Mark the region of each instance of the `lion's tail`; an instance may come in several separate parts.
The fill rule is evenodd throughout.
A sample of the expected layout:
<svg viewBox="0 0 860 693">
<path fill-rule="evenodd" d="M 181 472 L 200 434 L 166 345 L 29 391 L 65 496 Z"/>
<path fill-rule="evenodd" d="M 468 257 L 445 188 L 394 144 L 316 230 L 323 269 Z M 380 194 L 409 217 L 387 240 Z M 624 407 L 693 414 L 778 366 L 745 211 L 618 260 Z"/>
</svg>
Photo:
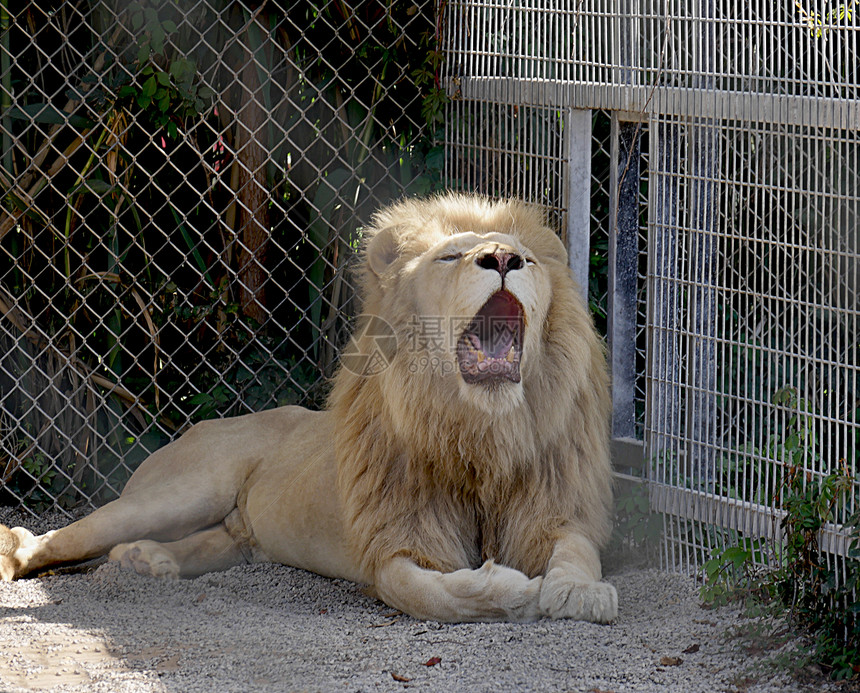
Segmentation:
<svg viewBox="0 0 860 693">
<path fill-rule="evenodd" d="M 10 529 L 0 524 L 0 556 L 7 556 L 13 554 L 15 550 L 19 547 L 19 539 Z"/>
</svg>

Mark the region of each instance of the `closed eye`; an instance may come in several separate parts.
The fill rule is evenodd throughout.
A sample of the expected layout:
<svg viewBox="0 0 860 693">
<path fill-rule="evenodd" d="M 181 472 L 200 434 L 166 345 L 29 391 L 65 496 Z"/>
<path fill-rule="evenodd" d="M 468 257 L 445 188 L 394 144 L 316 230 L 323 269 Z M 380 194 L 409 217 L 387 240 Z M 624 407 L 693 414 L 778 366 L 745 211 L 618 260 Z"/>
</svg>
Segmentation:
<svg viewBox="0 0 860 693">
<path fill-rule="evenodd" d="M 462 258 L 462 253 L 453 253 L 451 254 L 443 255 L 436 258 L 436 262 L 453 262 Z"/>
</svg>

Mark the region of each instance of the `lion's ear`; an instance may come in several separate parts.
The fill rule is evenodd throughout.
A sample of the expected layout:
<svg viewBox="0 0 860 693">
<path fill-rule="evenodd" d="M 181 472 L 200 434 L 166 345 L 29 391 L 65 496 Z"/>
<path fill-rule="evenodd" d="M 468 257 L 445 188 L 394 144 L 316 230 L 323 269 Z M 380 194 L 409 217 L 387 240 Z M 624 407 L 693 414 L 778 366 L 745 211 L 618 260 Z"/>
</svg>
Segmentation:
<svg viewBox="0 0 860 693">
<path fill-rule="evenodd" d="M 372 272 L 379 277 L 383 275 L 388 269 L 392 263 L 398 259 L 400 252 L 397 236 L 394 230 L 391 227 L 380 229 L 370 241 L 366 250 L 366 260 Z"/>
<path fill-rule="evenodd" d="M 565 265 L 568 265 L 568 253 L 567 249 L 562 241 L 551 229 L 548 238 L 548 246 L 546 250 L 549 256 L 553 259 Z"/>
</svg>

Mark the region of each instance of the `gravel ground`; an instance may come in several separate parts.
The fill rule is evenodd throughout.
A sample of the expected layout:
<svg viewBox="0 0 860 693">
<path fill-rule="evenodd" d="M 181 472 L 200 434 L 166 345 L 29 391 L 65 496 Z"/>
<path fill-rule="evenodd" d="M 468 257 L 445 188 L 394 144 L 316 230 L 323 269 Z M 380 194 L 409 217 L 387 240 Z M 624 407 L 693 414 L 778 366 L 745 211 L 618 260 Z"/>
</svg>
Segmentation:
<svg viewBox="0 0 860 693">
<path fill-rule="evenodd" d="M 838 686 L 805 671 L 805 684 L 789 676 L 773 660 L 791 660 L 791 643 L 778 652 L 729 635 L 746 621 L 734 607 L 703 611 L 694 579 L 644 568 L 613 567 L 606 578 L 618 589 L 620 614 L 612 626 L 546 620 L 531 624 L 438 624 L 413 620 L 364 595 L 358 586 L 278 565 L 252 565 L 182 581 L 161 581 L 136 575 L 108 562 L 92 572 L 0 583 L 0 690 L 115 691 L 396 691 L 593 691 L 599 693 L 645 691 L 713 692 L 718 691 L 838 691 Z M 20 523 L 21 518 L 0 508 L 0 523 Z"/>
</svg>

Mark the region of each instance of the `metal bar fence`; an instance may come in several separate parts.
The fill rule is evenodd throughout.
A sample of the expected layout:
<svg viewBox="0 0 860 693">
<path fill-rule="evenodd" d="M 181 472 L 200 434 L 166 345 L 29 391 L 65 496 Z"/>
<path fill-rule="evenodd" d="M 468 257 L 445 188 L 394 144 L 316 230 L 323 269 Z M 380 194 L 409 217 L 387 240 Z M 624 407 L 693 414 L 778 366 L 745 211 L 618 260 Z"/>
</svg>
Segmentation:
<svg viewBox="0 0 860 693">
<path fill-rule="evenodd" d="M 856 58 L 860 28 L 852 6 L 712 0 L 651 0 L 572 2 L 561 0 L 451 2 L 447 9 L 451 27 L 446 64 L 451 93 L 459 99 L 456 123 L 492 109 L 516 120 L 522 112 L 561 113 L 575 109 L 595 112 L 594 143 L 603 139 L 609 112 L 608 146 L 593 148 L 593 163 L 608 153 L 608 177 L 597 174 L 590 186 L 592 257 L 608 239 L 610 263 L 593 262 L 587 278 L 593 307 L 608 309 L 617 443 L 630 452 L 631 412 L 654 508 L 665 514 L 664 564 L 673 569 L 697 569 L 720 548 L 744 540 L 755 543 L 761 561 L 774 560 L 787 487 L 794 479 L 811 487 L 835 472 L 852 481 L 853 489 L 834 509 L 834 521 L 822 532 L 821 547 L 838 567 L 848 550 L 841 524 L 856 508 L 858 485 L 858 254 L 860 75 Z M 522 196 L 565 210 L 578 193 L 541 186 L 516 190 Z M 535 156 L 522 141 L 508 149 L 509 160 L 527 169 Z M 472 132 L 475 161 L 485 155 L 489 133 Z M 449 161 L 450 177 L 459 178 L 463 165 L 457 157 Z M 640 254 L 633 282 L 629 254 L 634 246 Z M 641 234 L 636 245 L 631 230 L 638 213 Z M 619 172 L 639 168 L 642 174 L 627 181 Z M 489 193 L 497 191 L 469 178 L 469 184 Z"/>
</svg>

